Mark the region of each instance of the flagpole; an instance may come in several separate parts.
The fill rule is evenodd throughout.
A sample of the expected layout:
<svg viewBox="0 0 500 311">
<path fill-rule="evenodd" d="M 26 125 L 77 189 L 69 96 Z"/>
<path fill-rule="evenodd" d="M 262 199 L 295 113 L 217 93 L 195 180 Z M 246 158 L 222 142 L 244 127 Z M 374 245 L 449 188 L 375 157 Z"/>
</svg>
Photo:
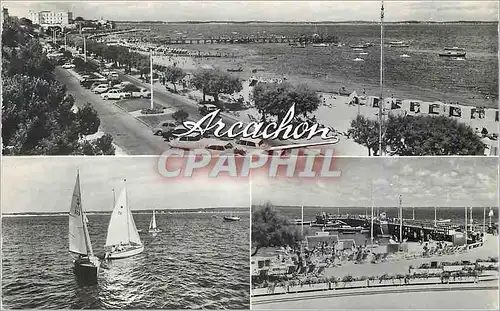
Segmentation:
<svg viewBox="0 0 500 311">
<path fill-rule="evenodd" d="M 150 98 L 151 96 L 150 103 L 150 109 L 152 110 L 154 109 L 153 94 L 153 54 L 151 49 L 150 54 L 150 73 L 151 81 L 150 79 L 151 89 L 151 93 Z"/>
<path fill-rule="evenodd" d="M 465 243 L 467 246 L 467 226 L 468 228 L 467 221 L 467 207 L 465 207 L 465 227 L 464 231 L 465 235 Z"/>
<path fill-rule="evenodd" d="M 374 234 L 374 213 L 373 207 L 374 209 L 373 198 L 373 183 L 371 183 L 371 244 L 373 248 Z"/>
<path fill-rule="evenodd" d="M 403 240 L 403 218 L 402 201 L 402 195 L 399 196 L 400 214 L 400 244 L 402 244 Z"/>
<path fill-rule="evenodd" d="M 486 232 L 485 227 L 486 210 L 486 209 L 484 206 L 483 211 L 483 234 Z"/>
<path fill-rule="evenodd" d="M 437 227 L 437 208 L 435 205 L 434 211 L 435 209 L 435 213 L 433 214 L 435 214 L 434 221 L 434 227 Z"/>
<path fill-rule="evenodd" d="M 383 51 L 384 43 L 383 32 L 384 10 L 384 1 L 382 0 L 381 3 L 381 13 L 380 36 L 380 41 L 381 39 L 380 46 L 380 89 L 379 112 L 379 155 L 383 157 L 382 144 L 382 136 L 383 108 L 383 55 Z"/>
</svg>

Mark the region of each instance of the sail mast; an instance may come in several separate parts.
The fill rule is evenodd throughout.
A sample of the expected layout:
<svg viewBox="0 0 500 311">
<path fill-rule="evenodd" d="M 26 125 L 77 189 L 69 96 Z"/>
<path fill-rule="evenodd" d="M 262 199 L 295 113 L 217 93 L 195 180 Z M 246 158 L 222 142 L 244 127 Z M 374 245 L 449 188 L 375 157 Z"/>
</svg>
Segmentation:
<svg viewBox="0 0 500 311">
<path fill-rule="evenodd" d="M 124 179 L 125 189 L 125 202 L 126 206 L 125 206 L 127 213 L 127 228 L 128 242 L 130 245 L 130 216 L 131 212 L 129 209 L 127 194 L 126 179 Z"/>
<path fill-rule="evenodd" d="M 383 107 L 384 103 L 383 94 L 383 54 L 384 42 L 383 33 L 384 11 L 384 7 L 383 5 L 384 1 L 382 0 L 381 3 L 381 13 L 380 36 L 380 41 L 381 39 L 380 46 L 380 89 L 379 112 L 379 155 L 383 157 L 382 144 L 382 137 L 383 137 L 382 133 L 383 125 L 382 127 L 383 117 Z"/>
</svg>

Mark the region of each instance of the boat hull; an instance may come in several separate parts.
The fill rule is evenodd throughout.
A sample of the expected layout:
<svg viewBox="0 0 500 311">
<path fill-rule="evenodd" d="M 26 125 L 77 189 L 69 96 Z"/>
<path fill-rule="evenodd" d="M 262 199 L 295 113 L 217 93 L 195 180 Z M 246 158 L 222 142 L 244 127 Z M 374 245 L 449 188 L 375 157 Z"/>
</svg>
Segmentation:
<svg viewBox="0 0 500 311">
<path fill-rule="evenodd" d="M 439 56 L 442 57 L 465 57 L 466 55 L 466 53 L 440 53 Z"/>
<path fill-rule="evenodd" d="M 144 250 L 144 245 L 139 245 L 141 246 L 136 246 L 126 247 L 124 250 L 120 251 L 109 252 L 107 255 L 108 260 L 109 259 L 121 259 L 126 258 L 137 255 L 143 252 Z"/>
<path fill-rule="evenodd" d="M 87 260 L 78 259 L 74 261 L 73 271 L 79 282 L 86 284 L 98 284 L 98 278 L 100 263 L 99 261 L 93 263 Z"/>
<path fill-rule="evenodd" d="M 224 216 L 224 220 L 227 221 L 239 221 L 242 220 L 238 217 L 232 217 Z"/>
</svg>

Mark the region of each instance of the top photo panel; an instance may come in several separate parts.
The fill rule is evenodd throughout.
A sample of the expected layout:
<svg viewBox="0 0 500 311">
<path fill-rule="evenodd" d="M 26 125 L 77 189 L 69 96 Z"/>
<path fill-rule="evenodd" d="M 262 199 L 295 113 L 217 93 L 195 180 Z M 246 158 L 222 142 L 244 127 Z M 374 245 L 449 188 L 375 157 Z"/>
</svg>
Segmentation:
<svg viewBox="0 0 500 311">
<path fill-rule="evenodd" d="M 200 153 L 214 155 L 227 154 L 242 156 L 258 153 L 277 155 L 314 152 L 331 156 L 495 156 L 499 155 L 498 1 L 220 1 L 92 2 L 2 1 L 2 154 L 6 156 L 30 155 L 162 155 L 169 153 L 184 156 Z"/>
</svg>

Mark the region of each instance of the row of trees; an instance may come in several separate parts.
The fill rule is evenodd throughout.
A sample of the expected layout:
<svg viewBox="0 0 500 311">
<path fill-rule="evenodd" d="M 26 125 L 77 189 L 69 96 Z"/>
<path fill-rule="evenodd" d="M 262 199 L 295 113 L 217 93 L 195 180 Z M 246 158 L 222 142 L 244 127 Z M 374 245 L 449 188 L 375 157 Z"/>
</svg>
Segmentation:
<svg viewBox="0 0 500 311">
<path fill-rule="evenodd" d="M 384 121 L 382 132 L 383 132 L 382 145 L 383 150 L 391 155 L 409 156 L 468 155 L 484 155 L 485 146 L 482 142 L 480 137 L 476 135 L 472 128 L 453 119 L 443 116 L 436 117 L 432 116 L 389 115 L 388 120 Z M 379 155 L 379 122 L 376 120 L 371 120 L 363 116 L 359 116 L 351 122 L 351 127 L 348 131 L 348 136 L 358 143 L 368 148 L 368 155 Z"/>
<path fill-rule="evenodd" d="M 3 144 L 2 148 L 3 154 L 14 155 L 94 155 L 103 154 L 110 155 L 115 154 L 111 136 L 106 135 L 94 141 L 82 140 L 82 136 L 96 133 L 100 125 L 100 121 L 95 110 L 88 104 L 74 113 L 72 109 L 74 102 L 73 97 L 67 95 L 65 87 L 54 79 L 53 72 L 54 66 L 46 57 L 38 41 L 31 35 L 32 29 L 28 27 L 22 27 L 14 20 L 5 20 L 3 25 L 2 40 L 2 133 Z"/>
</svg>

